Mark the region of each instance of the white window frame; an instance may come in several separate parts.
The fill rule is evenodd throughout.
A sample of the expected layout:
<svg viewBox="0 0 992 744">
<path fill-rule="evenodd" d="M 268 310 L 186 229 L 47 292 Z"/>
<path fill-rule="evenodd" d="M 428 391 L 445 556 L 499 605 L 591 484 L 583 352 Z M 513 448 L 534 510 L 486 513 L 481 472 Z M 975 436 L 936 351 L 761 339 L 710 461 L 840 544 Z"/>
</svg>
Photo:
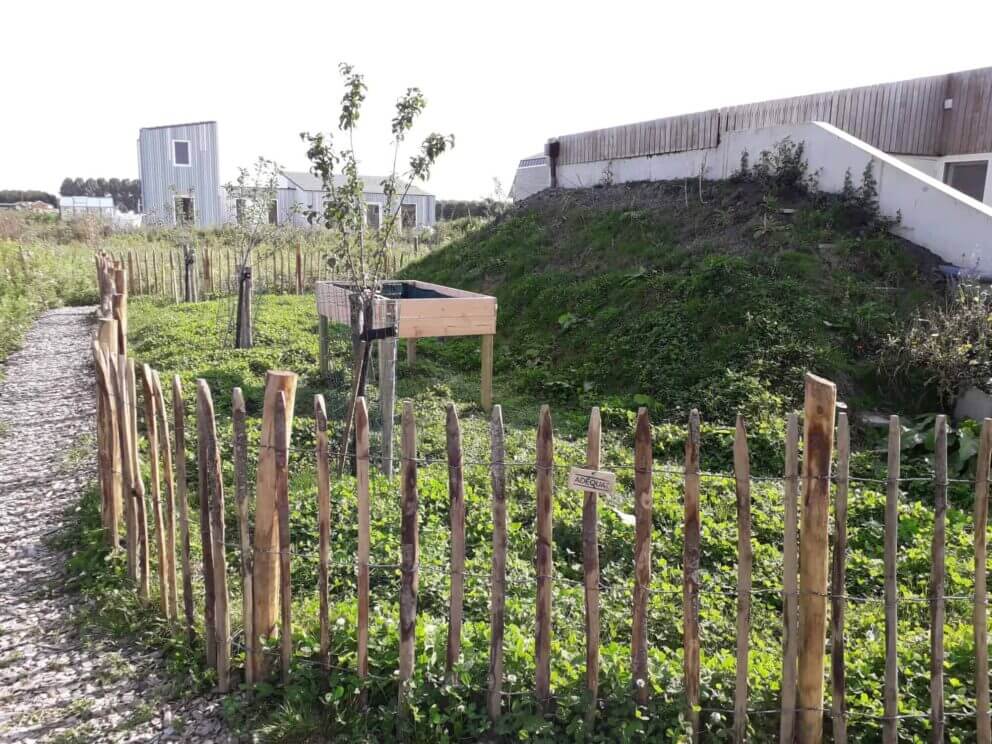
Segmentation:
<svg viewBox="0 0 992 744">
<path fill-rule="evenodd" d="M 365 222 L 366 226 L 370 226 L 368 219 L 368 208 L 373 207 L 377 210 L 378 216 L 378 225 L 376 229 L 381 229 L 383 226 L 383 204 L 376 202 L 366 202 L 366 207 Z"/>
<path fill-rule="evenodd" d="M 192 161 L 192 149 L 190 140 L 182 139 L 172 139 L 172 164 L 176 167 L 191 167 Z M 185 143 L 187 146 L 187 154 L 189 162 L 185 163 L 180 163 L 176 162 L 176 143 Z"/>
</svg>

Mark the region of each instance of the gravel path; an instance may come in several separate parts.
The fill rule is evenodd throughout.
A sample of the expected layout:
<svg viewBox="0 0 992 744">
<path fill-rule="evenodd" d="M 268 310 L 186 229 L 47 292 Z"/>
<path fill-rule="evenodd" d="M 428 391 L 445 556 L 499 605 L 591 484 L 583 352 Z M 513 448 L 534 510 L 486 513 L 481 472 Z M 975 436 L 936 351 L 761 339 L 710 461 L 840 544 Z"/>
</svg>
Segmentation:
<svg viewBox="0 0 992 744">
<path fill-rule="evenodd" d="M 95 400 L 90 348 L 93 308 L 67 308 L 44 313 L 29 333 L 23 349 L 9 357 L 0 387 L 0 685 L 0 742 L 109 742 L 162 741 L 229 742 L 220 719 L 218 698 L 181 699 L 165 679 L 160 653 L 135 648 L 78 628 L 71 620 L 78 597 L 64 590 L 64 555 L 46 548 L 46 539 L 59 528 L 63 513 L 77 501 L 83 488 L 96 477 L 94 457 Z"/>
</svg>

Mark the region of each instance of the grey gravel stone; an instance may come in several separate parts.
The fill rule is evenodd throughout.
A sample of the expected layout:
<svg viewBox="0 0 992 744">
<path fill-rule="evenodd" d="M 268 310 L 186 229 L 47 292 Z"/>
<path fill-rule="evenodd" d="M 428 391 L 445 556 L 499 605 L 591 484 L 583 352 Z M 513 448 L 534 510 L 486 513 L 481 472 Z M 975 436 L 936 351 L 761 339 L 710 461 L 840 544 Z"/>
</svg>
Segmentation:
<svg viewBox="0 0 992 744">
<path fill-rule="evenodd" d="M 43 313 L 28 335 L 23 349 L 8 357 L 0 387 L 0 596 L 0 742 L 88 742 L 235 741 L 221 721 L 217 701 L 208 697 L 182 697 L 166 683 L 161 653 L 144 650 L 78 627 L 71 619 L 81 600 L 64 589 L 66 554 L 50 551 L 45 542 L 60 526 L 63 514 L 77 501 L 86 485 L 95 479 L 95 390 L 90 348 L 93 308 L 66 308 Z M 181 736 L 171 727 L 175 716 L 183 722 Z"/>
</svg>

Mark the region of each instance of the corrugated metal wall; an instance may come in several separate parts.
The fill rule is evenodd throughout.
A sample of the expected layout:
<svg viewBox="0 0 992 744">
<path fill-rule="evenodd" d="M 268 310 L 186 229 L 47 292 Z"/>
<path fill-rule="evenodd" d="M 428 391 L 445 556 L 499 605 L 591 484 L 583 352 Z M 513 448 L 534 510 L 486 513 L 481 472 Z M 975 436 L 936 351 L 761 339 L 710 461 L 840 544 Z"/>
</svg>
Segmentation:
<svg viewBox="0 0 992 744">
<path fill-rule="evenodd" d="M 200 226 L 214 226 L 222 224 L 223 219 L 216 122 L 204 122 L 175 126 L 141 129 L 139 135 L 139 159 L 142 194 L 143 213 L 152 219 L 174 224 L 174 199 L 176 195 L 193 196 L 196 222 Z M 176 140 L 189 140 L 191 166 L 174 166 L 172 143 Z"/>
<path fill-rule="evenodd" d="M 976 70 L 736 106 L 558 137 L 560 145 L 559 164 L 568 164 L 670 153 L 718 146 L 719 133 L 811 121 L 825 121 L 886 152 L 900 154 L 938 156 L 992 151 L 992 67 Z M 952 99 L 952 109 L 944 110 L 944 99 Z"/>
</svg>

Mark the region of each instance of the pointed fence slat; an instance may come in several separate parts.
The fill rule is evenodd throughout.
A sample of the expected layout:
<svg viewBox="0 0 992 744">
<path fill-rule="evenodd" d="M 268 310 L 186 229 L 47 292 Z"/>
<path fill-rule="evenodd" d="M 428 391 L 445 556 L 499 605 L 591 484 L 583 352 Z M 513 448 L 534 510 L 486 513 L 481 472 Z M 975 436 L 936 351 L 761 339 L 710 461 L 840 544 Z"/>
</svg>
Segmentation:
<svg viewBox="0 0 992 744">
<path fill-rule="evenodd" d="M 846 676 L 845 667 L 846 554 L 847 550 L 847 506 L 849 483 L 850 435 L 847 414 L 842 412 L 838 415 L 837 443 L 838 453 L 837 464 L 834 520 L 835 528 L 831 585 L 831 669 L 832 691 L 832 733 L 834 744 L 847 744 Z"/>
<path fill-rule="evenodd" d="M 160 378 L 158 372 L 153 370 L 152 373 L 157 414 L 159 422 L 159 436 L 160 450 L 164 465 L 164 472 L 166 487 L 165 511 L 164 516 L 165 521 L 166 565 L 165 570 L 168 587 L 168 608 L 167 617 L 171 620 L 176 620 L 178 613 L 178 599 L 176 575 L 176 545 L 175 492 L 174 467 L 165 401 Z"/>
<path fill-rule="evenodd" d="M 491 447 L 492 514 L 493 518 L 491 591 L 490 604 L 490 640 L 489 667 L 487 677 L 487 708 L 490 720 L 494 722 L 500 718 L 502 705 L 501 699 L 504 661 L 503 645 L 505 621 L 506 567 L 507 553 L 507 517 L 505 483 L 505 455 L 504 432 L 501 405 L 493 405 L 490 429 Z"/>
<path fill-rule="evenodd" d="M 400 714 L 405 716 L 407 712 L 405 703 L 409 684 L 414 671 L 417 607 L 419 583 L 419 538 L 416 445 L 416 428 L 412 401 L 404 401 L 401 424 L 402 465 L 401 470 L 401 507 L 400 546 L 401 552 L 400 617 L 399 692 Z M 449 629 L 449 659 L 451 634 Z M 454 566 L 451 573 L 454 582 Z"/>
<path fill-rule="evenodd" d="M 225 693 L 230 690 L 231 631 L 227 574 L 225 526 L 225 503 L 219 444 L 217 439 L 214 408 L 210 388 L 204 379 L 197 379 L 198 411 L 202 410 L 204 418 L 205 447 L 209 500 L 210 533 L 212 541 L 212 564 L 214 599 L 214 619 L 216 666 L 219 692 Z"/>
<path fill-rule="evenodd" d="M 320 622 L 320 659 L 325 671 L 329 670 L 330 629 L 329 624 L 329 566 L 330 534 L 330 481 L 326 406 L 323 395 L 316 395 L 314 401 L 314 412 L 316 436 L 316 457 L 318 488 L 319 575 L 318 580 Z"/>
<path fill-rule="evenodd" d="M 164 616 L 168 617 L 168 562 L 166 556 L 166 548 L 165 529 L 161 496 L 160 452 L 158 437 L 158 420 L 154 390 L 154 381 L 150 366 L 145 363 L 142 367 L 142 380 L 145 416 L 145 421 L 150 470 L 150 493 L 154 521 L 157 555 L 157 568 L 161 609 Z"/>
<path fill-rule="evenodd" d="M 699 712 L 700 686 L 699 592 L 700 584 L 701 533 L 699 504 L 700 490 L 700 422 L 698 410 L 693 409 L 690 414 L 685 449 L 684 472 L 683 623 L 684 685 L 688 719 L 691 725 L 693 742 L 698 742 L 701 734 L 701 725 Z"/>
<path fill-rule="evenodd" d="M 737 505 L 738 546 L 736 672 L 734 707 L 734 740 L 740 744 L 747 740 L 748 671 L 752 576 L 751 513 L 750 467 L 746 428 L 743 417 L 737 416 L 733 451 L 735 486 Z"/>
<path fill-rule="evenodd" d="M 249 687 L 255 682 L 254 673 L 255 669 L 253 639 L 254 635 L 252 627 L 253 615 L 252 574 L 249 529 L 249 489 L 247 477 L 247 447 L 246 406 L 241 388 L 237 387 L 232 390 L 233 455 L 235 483 L 235 495 L 238 520 L 240 555 L 239 567 L 242 583 L 242 619 L 245 641 L 245 682 Z"/>
<path fill-rule="evenodd" d="M 631 639 L 632 669 L 635 702 L 639 705 L 646 705 L 649 699 L 650 681 L 648 676 L 647 639 L 647 609 L 651 577 L 651 537 L 653 496 L 652 479 L 653 462 L 651 424 L 647 409 L 642 407 L 638 411 L 635 429 L 635 473 L 634 496 L 635 519 L 634 578 Z"/>
<path fill-rule="evenodd" d="M 453 403 L 449 403 L 446 412 L 446 449 L 447 453 L 450 526 L 450 571 L 449 618 L 445 670 L 448 684 L 457 684 L 457 674 L 455 670 L 461 651 L 461 636 L 463 609 L 465 561 L 465 510 L 462 459 L 461 431 L 457 414 Z"/>
<path fill-rule="evenodd" d="M 207 432 L 208 418 L 204 400 L 200 393 L 201 380 L 197 380 L 196 410 L 197 428 L 197 461 L 198 493 L 204 591 L 204 634 L 206 665 L 216 668 L 217 660 L 215 609 L 214 560 L 213 555 L 215 547 L 211 526 L 210 511 L 210 495 L 211 489 L 209 460 L 211 456 L 208 448 L 209 436 Z"/>
<path fill-rule="evenodd" d="M 795 737 L 797 691 L 798 625 L 798 417 L 794 412 L 787 416 L 785 451 L 784 496 L 783 599 L 783 668 L 781 690 L 780 742 L 792 742 Z"/>
<path fill-rule="evenodd" d="M 550 408 L 546 405 L 541 407 L 537 436 L 536 459 L 536 567 L 537 581 L 535 654 L 535 693 L 539 706 L 545 711 L 549 708 L 551 700 L 550 683 L 550 659 L 553 561 L 552 523 L 553 479 L 553 434 Z"/>
<path fill-rule="evenodd" d="M 597 711 L 600 653 L 600 575 L 598 529 L 598 494 L 587 490 L 583 495 L 582 533 L 586 643 L 586 715 L 587 725 L 592 725 Z M 591 411 L 587 435 L 586 468 L 597 470 L 601 467 L 601 419 L 599 407 L 594 407 Z"/>
<path fill-rule="evenodd" d="M 115 390 L 118 418 L 118 434 L 120 442 L 122 471 L 123 501 L 126 535 L 126 554 L 127 576 L 133 581 L 137 579 L 138 569 L 137 523 L 135 501 L 133 497 L 133 466 L 132 445 L 128 394 L 126 357 L 119 354 L 111 372 L 115 379 Z"/>
<path fill-rule="evenodd" d="M 137 403 L 137 390 L 134 361 L 128 358 L 126 377 L 128 388 L 128 402 L 129 406 L 133 489 L 137 527 L 137 562 L 139 597 L 143 602 L 147 602 L 150 594 L 150 562 L 148 532 L 144 482 L 141 475 L 140 460 L 138 450 Z"/>
<path fill-rule="evenodd" d="M 896 744 L 898 737 L 898 606 L 897 564 L 898 542 L 898 510 L 901 446 L 901 434 L 899 416 L 891 416 L 889 422 L 888 455 L 888 479 L 885 512 L 884 547 L 885 617 L 886 656 L 885 661 L 883 743 Z"/>
<path fill-rule="evenodd" d="M 185 406 L 181 381 L 178 375 L 174 375 L 172 380 L 173 406 L 175 438 L 175 453 L 177 496 L 180 532 L 184 615 L 188 641 L 192 642 L 194 635 L 194 601 L 192 584 L 191 541 L 188 502 L 188 487 L 185 430 Z"/>
<path fill-rule="evenodd" d="M 940 744 L 944 741 L 944 657 L 945 583 L 946 570 L 945 561 L 947 496 L 948 484 L 947 437 L 947 421 L 945 415 L 938 415 L 935 420 L 934 505 L 934 527 L 931 554 L 931 575 L 928 596 L 930 603 L 930 699 L 931 743 Z"/>
<path fill-rule="evenodd" d="M 992 722 L 989 717 L 989 680 L 987 606 L 987 535 L 988 513 L 989 471 L 992 456 L 992 419 L 986 418 L 983 423 L 976 469 L 974 521 L 975 583 L 975 599 L 973 620 L 976 655 L 976 739 L 979 744 L 990 744 L 992 740 Z"/>
</svg>

